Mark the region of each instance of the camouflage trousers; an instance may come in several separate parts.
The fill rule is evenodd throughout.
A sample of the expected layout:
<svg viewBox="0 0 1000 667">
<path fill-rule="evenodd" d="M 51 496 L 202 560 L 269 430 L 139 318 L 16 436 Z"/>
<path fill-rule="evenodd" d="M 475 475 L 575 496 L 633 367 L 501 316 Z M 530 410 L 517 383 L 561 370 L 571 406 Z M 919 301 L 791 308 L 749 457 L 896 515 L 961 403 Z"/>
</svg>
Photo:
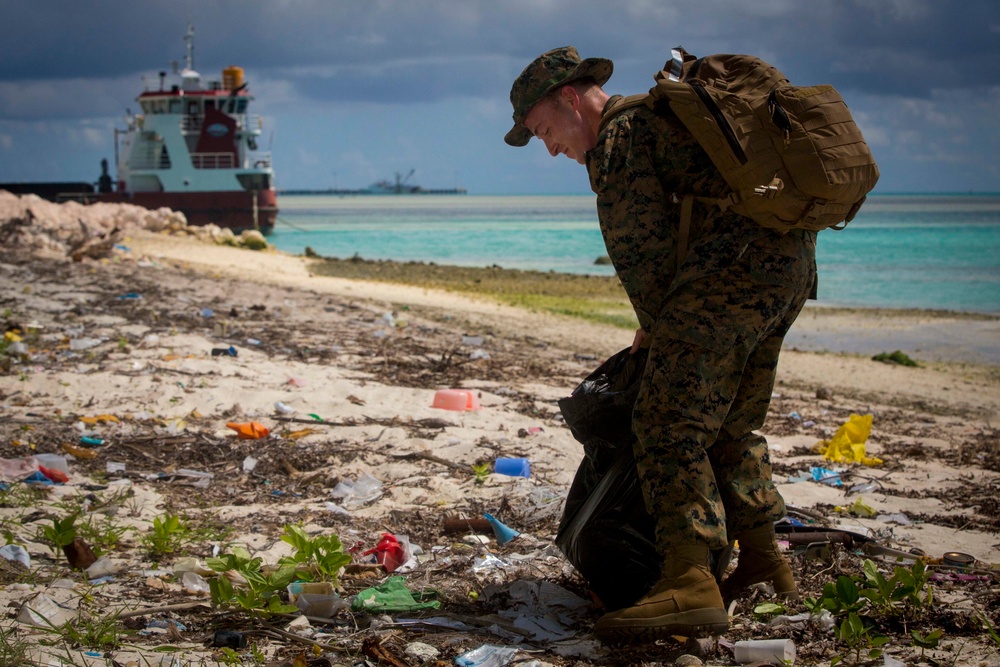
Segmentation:
<svg viewBox="0 0 1000 667">
<path fill-rule="evenodd" d="M 784 255 L 753 245 L 736 264 L 712 276 L 687 283 L 666 298 L 648 338 L 649 356 L 633 414 L 637 467 L 647 508 L 656 520 L 657 547 L 660 553 L 669 554 L 672 545 L 698 542 L 719 550 L 742 532 L 781 518 L 785 513 L 784 503 L 771 478 L 771 467 L 766 439 L 754 432 L 763 425 L 771 397 L 782 340 L 810 294 L 815 274 L 814 236 L 806 237 L 796 252 Z"/>
</svg>

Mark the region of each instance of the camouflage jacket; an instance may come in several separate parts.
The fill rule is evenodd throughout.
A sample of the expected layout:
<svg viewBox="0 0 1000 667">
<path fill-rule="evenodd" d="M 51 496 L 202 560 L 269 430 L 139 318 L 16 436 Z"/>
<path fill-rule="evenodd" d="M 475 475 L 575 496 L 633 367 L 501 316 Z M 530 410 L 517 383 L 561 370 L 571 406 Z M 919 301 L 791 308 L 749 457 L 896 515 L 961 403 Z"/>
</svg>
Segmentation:
<svg viewBox="0 0 1000 667">
<path fill-rule="evenodd" d="M 675 116 L 657 114 L 642 105 L 624 111 L 610 121 L 598 138 L 596 147 L 587 153 L 586 162 L 592 188 L 596 195 L 600 226 L 610 258 L 635 310 L 641 327 L 648 332 L 671 292 L 684 284 L 711 276 L 730 266 L 740 258 L 750 244 L 763 238 L 780 253 L 795 256 L 805 252 L 801 238 L 786 237 L 761 227 L 747 218 L 698 203 L 694 207 L 687 251 L 682 265 L 676 269 L 677 233 L 680 216 L 680 198 L 687 194 L 709 197 L 723 197 L 728 191 L 725 181 L 691 134 Z M 618 98 L 608 100 L 608 106 Z"/>
</svg>

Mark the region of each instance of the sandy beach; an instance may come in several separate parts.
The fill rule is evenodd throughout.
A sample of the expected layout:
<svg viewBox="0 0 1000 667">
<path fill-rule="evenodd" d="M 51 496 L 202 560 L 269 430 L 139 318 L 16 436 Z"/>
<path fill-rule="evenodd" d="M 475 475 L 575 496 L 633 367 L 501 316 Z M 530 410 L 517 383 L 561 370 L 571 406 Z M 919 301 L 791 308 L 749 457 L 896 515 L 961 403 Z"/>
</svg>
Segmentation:
<svg viewBox="0 0 1000 667">
<path fill-rule="evenodd" d="M 746 638 L 792 638 L 801 664 L 829 664 L 845 644 L 809 622 L 772 625 L 752 609 L 769 598 L 760 590 L 734 607 L 730 632 L 720 640 L 616 648 L 600 644 L 590 630 L 602 611 L 553 541 L 563 502 L 584 452 L 560 416 L 558 402 L 605 359 L 631 343 L 624 329 L 506 306 L 488 298 L 388 283 L 315 275 L 314 260 L 267 250 L 257 251 L 135 227 L 126 230 L 106 255 L 73 261 L 56 250 L 5 246 L 0 252 L 1 309 L 23 352 L 6 351 L 0 371 L 0 457 L 9 462 L 38 454 L 65 456 L 69 475 L 64 485 L 28 486 L 9 475 L 0 514 L 8 543 L 23 546 L 31 565 L 5 560 L 0 597 L 11 612 L 1 625 L 0 655 L 60 655 L 65 664 L 222 664 L 228 655 L 219 645 L 219 630 L 245 633 L 244 665 L 455 664 L 456 657 L 483 646 L 517 647 L 516 664 L 668 664 L 688 653 L 704 664 L 735 664 L 731 644 Z M 857 541 L 820 550 L 788 544 L 803 595 L 815 597 L 839 574 L 860 575 L 862 560 L 872 558 L 892 573 L 891 553 L 908 552 L 933 571 L 934 603 L 888 623 L 886 652 L 902 664 L 998 665 L 998 645 L 983 623 L 1000 624 L 1000 439 L 1000 318 L 947 313 L 841 310 L 809 305 L 787 340 L 766 425 L 777 480 L 789 506 L 821 528 L 853 535 Z M 260 619 L 212 607 L 208 593 L 181 576 L 192 569 L 211 579 L 205 560 L 240 544 L 269 565 L 294 553 L 282 530 L 297 523 L 310 535 L 335 534 L 356 552 L 338 582 L 341 601 L 387 581 L 387 570 L 364 555 L 386 532 L 408 540 L 415 560 L 399 571 L 411 590 L 434 588 L 440 608 L 419 612 L 338 609 L 306 618 L 291 614 Z M 109 578 L 92 583 L 45 540 L 43 528 L 72 513 L 89 525 L 77 533 L 110 559 Z M 57 640 L 25 611 L 44 599 L 88 627 L 109 619 L 118 640 L 94 648 L 81 638 Z M 882 463 L 832 462 L 815 450 L 854 415 L 873 415 L 864 453 Z M 170 551 L 157 550 L 154 519 L 181 516 L 190 528 Z M 466 389 L 477 410 L 455 411 L 432 407 L 438 390 Z M 487 512 L 522 534 L 502 545 L 491 532 L 468 530 Z M 497 458 L 528 458 L 530 478 L 493 473 Z M 938 646 L 922 650 L 913 645 L 909 627 L 944 630 Z M 871 355 L 899 350 L 920 361 L 916 368 L 873 361 Z M 815 468 L 841 468 L 841 486 L 817 482 L 808 475 Z M 262 438 L 238 438 L 235 426 L 257 422 L 270 432 Z M 948 551 L 969 554 L 975 563 L 961 570 L 943 558 Z"/>
</svg>

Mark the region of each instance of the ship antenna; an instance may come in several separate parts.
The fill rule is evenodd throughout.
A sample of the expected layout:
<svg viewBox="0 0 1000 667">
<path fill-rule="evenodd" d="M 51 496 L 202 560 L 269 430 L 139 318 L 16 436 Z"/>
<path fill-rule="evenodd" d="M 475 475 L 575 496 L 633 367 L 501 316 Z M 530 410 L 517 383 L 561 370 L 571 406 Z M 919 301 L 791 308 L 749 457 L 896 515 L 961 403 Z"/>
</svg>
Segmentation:
<svg viewBox="0 0 1000 667">
<path fill-rule="evenodd" d="M 189 70 L 194 70 L 194 48 L 193 43 L 194 29 L 193 25 L 189 22 L 185 36 L 186 52 L 186 68 Z"/>
</svg>

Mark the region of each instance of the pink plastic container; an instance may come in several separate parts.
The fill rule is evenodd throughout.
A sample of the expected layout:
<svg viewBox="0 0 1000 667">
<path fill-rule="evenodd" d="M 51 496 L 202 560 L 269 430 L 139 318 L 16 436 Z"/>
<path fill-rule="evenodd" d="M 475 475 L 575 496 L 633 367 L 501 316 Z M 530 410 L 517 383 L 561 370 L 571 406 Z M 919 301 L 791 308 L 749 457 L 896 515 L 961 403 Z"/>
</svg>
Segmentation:
<svg viewBox="0 0 1000 667">
<path fill-rule="evenodd" d="M 437 390 L 431 407 L 442 409 L 458 411 L 479 410 L 481 407 L 476 393 L 470 390 L 458 389 Z"/>
</svg>

